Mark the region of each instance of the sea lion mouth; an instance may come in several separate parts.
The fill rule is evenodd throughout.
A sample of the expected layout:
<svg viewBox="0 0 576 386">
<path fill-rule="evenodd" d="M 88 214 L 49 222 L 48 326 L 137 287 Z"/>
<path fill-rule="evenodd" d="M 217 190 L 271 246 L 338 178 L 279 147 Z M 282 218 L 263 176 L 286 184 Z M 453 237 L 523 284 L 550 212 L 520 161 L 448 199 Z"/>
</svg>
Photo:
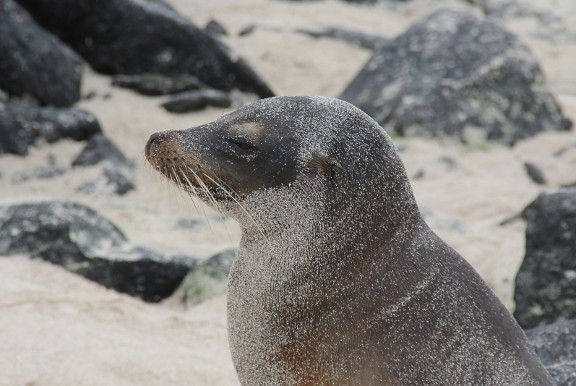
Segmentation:
<svg viewBox="0 0 576 386">
<path fill-rule="evenodd" d="M 234 193 L 219 178 L 204 171 L 195 158 L 188 154 L 183 152 L 173 139 L 161 132 L 162 138 L 157 133 L 150 137 L 145 149 L 145 154 L 146 158 L 153 168 L 169 180 L 176 184 L 179 188 L 208 202 L 214 201 L 224 201 L 235 200 Z"/>
<path fill-rule="evenodd" d="M 204 200 L 209 202 L 213 200 L 220 201 L 230 201 L 234 200 L 233 194 L 229 189 L 225 187 L 223 182 L 218 182 L 218 178 L 210 176 L 199 168 L 193 168 L 187 165 L 184 160 L 172 158 L 169 163 L 160 161 L 153 164 L 154 168 L 167 178 L 174 183 L 181 189 Z"/>
</svg>

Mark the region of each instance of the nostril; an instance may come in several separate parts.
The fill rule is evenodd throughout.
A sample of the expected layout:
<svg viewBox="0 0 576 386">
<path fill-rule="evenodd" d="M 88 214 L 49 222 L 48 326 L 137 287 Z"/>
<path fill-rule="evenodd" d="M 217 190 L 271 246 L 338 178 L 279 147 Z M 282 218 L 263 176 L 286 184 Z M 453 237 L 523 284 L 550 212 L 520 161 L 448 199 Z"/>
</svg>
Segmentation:
<svg viewBox="0 0 576 386">
<path fill-rule="evenodd" d="M 152 145 L 155 143 L 157 144 L 162 142 L 164 140 L 165 136 L 161 133 L 155 133 L 151 135 L 146 145 L 145 150 L 146 154 L 148 154 L 150 150 Z"/>
</svg>

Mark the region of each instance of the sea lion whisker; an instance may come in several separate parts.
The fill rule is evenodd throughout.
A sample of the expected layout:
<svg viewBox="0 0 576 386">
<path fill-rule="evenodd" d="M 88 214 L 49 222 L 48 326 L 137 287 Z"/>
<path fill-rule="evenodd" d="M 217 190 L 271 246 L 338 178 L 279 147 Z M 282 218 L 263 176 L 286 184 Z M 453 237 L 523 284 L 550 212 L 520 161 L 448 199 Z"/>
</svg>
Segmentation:
<svg viewBox="0 0 576 386">
<path fill-rule="evenodd" d="M 166 167 L 162 165 L 162 167 L 155 165 L 156 169 L 163 175 L 169 178 L 162 179 L 164 185 L 167 186 L 170 197 L 173 197 L 176 201 L 178 206 L 181 206 L 182 204 L 180 200 L 182 193 L 182 189 L 174 179 Z M 175 191 L 173 188 L 175 184 L 178 189 Z"/>
<path fill-rule="evenodd" d="M 227 194 L 235 194 L 236 196 L 240 196 L 237 192 L 220 178 L 219 178 L 216 176 L 213 177 L 218 181 L 218 184 L 217 182 L 213 180 L 214 183 L 217 183 L 218 186 L 222 189 L 224 190 L 228 190 Z"/>
<path fill-rule="evenodd" d="M 172 169 L 175 177 L 180 185 L 182 190 L 191 193 L 195 191 L 196 188 L 187 177 L 184 173 L 178 173 L 173 165 Z M 201 206 L 202 210 L 201 211 L 206 221 L 211 232 L 213 232 L 212 228 L 211 223 L 203 206 Z M 197 207 L 195 202 L 192 198 L 191 200 L 199 215 L 200 212 Z M 181 181 L 180 175 L 186 180 L 187 184 L 186 186 L 182 180 Z M 190 194 L 187 196 L 191 197 Z"/>
<path fill-rule="evenodd" d="M 179 184 L 177 184 L 182 191 L 188 191 L 186 188 L 185 184 L 181 181 L 179 176 L 178 175 L 174 166 L 172 168 L 173 172 L 176 177 Z M 197 215 L 200 215 L 200 211 L 195 201 L 189 193 L 188 196 L 190 199 L 196 211 Z M 204 210 L 202 210 L 202 212 L 210 228 L 210 223 L 206 214 Z M 189 186 L 189 190 L 194 190 L 194 188 L 192 184 L 191 184 L 189 180 L 187 180 L 187 182 Z"/>
<path fill-rule="evenodd" d="M 180 178 L 179 174 L 176 169 L 174 165 L 172 165 L 170 170 L 169 171 L 167 167 L 165 167 L 165 171 L 167 176 L 171 177 L 170 180 L 174 182 L 174 183 L 180 190 L 181 191 L 186 192 L 190 192 Z M 194 202 L 193 201 L 193 205 L 195 209 L 197 214 L 200 215 L 200 212 L 198 208 Z M 177 194 L 177 201 L 179 201 L 179 197 Z M 204 212 L 204 217 L 208 218 L 207 217 Z"/>
<path fill-rule="evenodd" d="M 172 166 L 172 170 L 171 172 L 172 178 L 178 187 L 180 189 L 186 191 L 185 187 L 178 174 L 174 166 Z"/>
<path fill-rule="evenodd" d="M 183 178 L 184 178 L 190 187 L 191 190 L 195 192 L 196 188 L 185 173 L 182 173 Z M 209 227 L 210 231 L 213 232 L 213 227 L 212 229 L 211 223 L 207 215 L 206 210 L 202 206 L 202 211 L 207 222 Z M 200 182 L 195 175 L 194 171 L 187 167 L 193 174 L 198 183 L 200 184 Z M 206 188 L 205 190 L 202 186 L 201 190 L 205 192 Z M 195 206 L 195 204 L 193 198 L 191 197 L 192 200 Z M 219 211 L 220 212 L 219 208 L 215 209 Z"/>
<path fill-rule="evenodd" d="M 187 166 L 186 168 L 191 172 L 194 178 L 200 186 L 203 192 L 208 196 L 210 201 L 214 204 L 215 208 L 220 214 L 224 215 L 224 214 L 221 209 L 215 198 L 207 186 L 198 175 L 194 170 Z M 186 175 L 184 175 L 184 179 L 185 177 L 190 184 L 191 184 L 191 182 Z"/>
<path fill-rule="evenodd" d="M 231 242 L 232 240 L 232 234 L 230 229 L 227 223 L 225 222 L 224 221 L 224 225 L 228 234 Z M 227 217 L 225 213 L 221 210 L 221 207 L 214 202 L 216 206 L 216 208 L 222 217 Z M 190 170 L 197 179 L 199 178 L 195 172 L 189 168 Z M 205 176 L 211 180 L 216 184 L 218 184 L 213 180 L 209 177 L 209 176 L 204 173 Z"/>
<path fill-rule="evenodd" d="M 226 216 L 225 215 L 222 209 L 215 198 L 209 190 L 209 189 L 206 185 L 194 170 L 187 166 L 186 167 L 192 174 L 192 175 L 197 182 L 200 186 L 203 192 L 208 196 L 209 200 L 213 203 L 215 210 L 217 210 L 222 216 Z M 228 229 L 229 236 L 231 237 L 230 231 Z M 186 175 L 184 175 L 187 179 Z M 191 183 L 189 180 L 188 181 Z"/>
</svg>

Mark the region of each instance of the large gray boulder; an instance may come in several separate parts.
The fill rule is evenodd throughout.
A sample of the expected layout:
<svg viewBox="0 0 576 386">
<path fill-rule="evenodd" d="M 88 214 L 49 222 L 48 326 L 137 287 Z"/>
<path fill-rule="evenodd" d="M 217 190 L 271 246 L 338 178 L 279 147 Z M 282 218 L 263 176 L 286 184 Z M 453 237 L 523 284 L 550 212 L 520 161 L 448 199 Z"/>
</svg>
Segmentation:
<svg viewBox="0 0 576 386">
<path fill-rule="evenodd" d="M 542 194 L 522 212 L 523 218 L 527 221 L 526 236 L 526 254 L 516 278 L 515 292 L 514 296 L 516 307 L 514 314 L 520 325 L 525 328 L 530 328 L 564 320 L 576 318 L 576 188 L 563 188 L 554 192 Z"/>
<path fill-rule="evenodd" d="M 42 28 L 32 19 L 28 13 L 12 0 L 1 0 L 0 5 L 0 88 L 14 96 L 31 96 L 39 102 L 56 106 L 68 106 L 79 100 L 82 61 L 77 55 L 54 36 Z"/>
<path fill-rule="evenodd" d="M 6 102 L 0 102 L 0 154 L 7 153 L 22 155 L 26 155 L 30 146 L 34 145 L 39 139 L 51 143 L 66 138 L 78 141 L 86 140 L 95 134 L 101 132 L 100 126 L 95 117 L 84 111 L 74 108 L 63 107 L 39 106 L 29 103 L 15 100 Z"/>
<path fill-rule="evenodd" d="M 0 204 L 0 255 L 27 254 L 61 266 L 69 271 L 79 274 L 104 286 L 151 302 L 157 302 L 171 295 L 178 287 L 184 278 L 196 265 L 196 260 L 188 256 L 168 256 L 147 248 L 130 244 L 122 232 L 113 224 L 93 210 L 77 203 L 57 201 L 42 201 L 14 204 Z"/>
<path fill-rule="evenodd" d="M 109 74 L 158 74 L 178 76 L 187 74 L 195 76 L 202 82 L 214 88 L 227 91 L 234 88 L 255 93 L 262 97 L 274 96 L 272 92 L 262 79 L 256 74 L 248 64 L 220 42 L 194 25 L 161 0 L 18 0 L 33 16 L 43 26 L 57 35 L 72 47 L 97 71 Z"/>
<path fill-rule="evenodd" d="M 94 210 L 76 203 L 61 201 L 40 201 L 15 204 L 0 204 L 0 254 L 6 255 L 10 254 L 29 253 L 36 255 L 52 247 L 56 244 L 71 243 L 75 245 L 75 249 L 83 251 L 88 254 L 95 250 L 104 250 L 124 244 L 127 240 L 123 233 L 113 224 L 101 216 Z"/>
<path fill-rule="evenodd" d="M 552 95 L 544 90 L 544 78 L 538 63 L 526 46 L 513 35 L 494 22 L 464 12 L 440 11 L 418 22 L 387 45 L 376 51 L 364 67 L 342 94 L 341 98 L 352 103 L 366 112 L 384 127 L 402 135 L 415 135 L 433 137 L 453 136 L 464 142 L 491 140 L 511 144 L 545 130 L 564 130 L 571 127 L 571 122 L 564 116 Z"/>
<path fill-rule="evenodd" d="M 544 365 L 550 374 L 559 386 L 576 386 L 576 319 L 535 328 L 525 332 L 531 344 Z"/>
</svg>

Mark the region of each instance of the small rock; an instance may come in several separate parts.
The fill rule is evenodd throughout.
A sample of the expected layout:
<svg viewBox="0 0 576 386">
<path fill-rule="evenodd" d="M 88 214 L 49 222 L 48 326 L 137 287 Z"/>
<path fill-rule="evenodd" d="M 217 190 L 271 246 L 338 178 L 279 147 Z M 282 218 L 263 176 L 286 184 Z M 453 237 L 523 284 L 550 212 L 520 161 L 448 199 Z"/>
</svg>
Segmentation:
<svg viewBox="0 0 576 386">
<path fill-rule="evenodd" d="M 422 216 L 430 226 L 434 229 L 443 229 L 452 231 L 463 234 L 466 233 L 466 229 L 464 225 L 460 221 L 444 217 L 439 216 L 429 209 L 425 207 L 421 207 L 420 210 Z"/>
<path fill-rule="evenodd" d="M 372 50 L 377 50 L 389 44 L 391 40 L 382 36 L 374 35 L 347 29 L 336 27 L 331 27 L 318 31 L 303 29 L 299 29 L 295 31 L 312 37 L 319 38 L 325 37 L 340 40 L 354 45 L 360 47 Z"/>
<path fill-rule="evenodd" d="M 543 173 L 539 167 L 533 163 L 529 162 L 525 162 L 524 165 L 525 170 L 530 179 L 537 184 L 544 185 L 546 184 L 546 180 Z"/>
<path fill-rule="evenodd" d="M 47 165 L 19 173 L 15 174 L 12 179 L 12 183 L 22 183 L 32 179 L 50 179 L 61 175 L 65 173 L 66 169 L 53 165 Z"/>
<path fill-rule="evenodd" d="M 135 185 L 133 173 L 129 170 L 125 168 L 108 165 L 104 168 L 104 175 L 107 180 L 107 185 L 112 186 L 113 192 L 119 195 L 124 195 L 130 191 L 135 189 Z"/>
<path fill-rule="evenodd" d="M 100 178 L 100 179 L 89 181 L 81 185 L 77 188 L 77 192 L 83 193 L 86 194 L 94 194 L 98 192 L 103 190 L 105 185 L 106 185 L 104 180 Z"/>
<path fill-rule="evenodd" d="M 456 160 L 454 158 L 447 156 L 442 156 L 437 159 L 437 160 L 440 164 L 444 165 L 446 171 L 452 171 L 458 168 L 458 164 Z"/>
<path fill-rule="evenodd" d="M 196 304 L 223 293 L 226 291 L 227 279 L 232 263 L 235 257 L 235 250 L 227 250 L 208 259 L 200 263 L 184 280 L 179 290 L 183 303 L 190 305 Z"/>
<path fill-rule="evenodd" d="M 181 218 L 180 220 L 179 218 L 175 226 L 178 228 L 185 229 L 198 229 L 202 227 L 203 227 L 203 221 L 199 219 Z"/>
<path fill-rule="evenodd" d="M 155 96 L 177 94 L 185 91 L 202 89 L 209 87 L 198 80 L 195 76 L 187 75 L 182 75 L 166 76 L 159 74 L 140 74 L 136 75 L 117 75 L 112 78 L 112 84 L 115 86 L 126 88 L 147 96 Z"/>
<path fill-rule="evenodd" d="M 556 323 L 532 329 L 525 332 L 528 339 L 535 351 L 550 374 L 559 386 L 576 386 L 576 319 L 572 320 Z"/>
<path fill-rule="evenodd" d="M 507 226 L 516 222 L 522 220 L 522 215 L 521 213 L 517 213 L 505 218 L 498 223 L 498 225 L 503 227 L 506 226 Z"/>
<path fill-rule="evenodd" d="M 212 277 L 219 279 L 225 280 L 228 276 L 232 264 L 236 255 L 235 250 L 230 249 L 215 255 L 211 257 L 205 261 L 199 264 L 198 269 L 203 269 L 206 274 Z"/>
<path fill-rule="evenodd" d="M 560 157 L 564 156 L 568 152 L 576 150 L 576 143 L 573 143 L 566 145 L 554 152 L 554 156 L 556 157 Z"/>
<path fill-rule="evenodd" d="M 228 34 L 227 30 L 218 22 L 214 20 L 210 20 L 206 25 L 204 28 L 204 32 L 216 37 L 221 36 L 227 36 Z"/>
<path fill-rule="evenodd" d="M 256 30 L 256 26 L 255 24 L 251 24 L 251 25 L 246 26 L 243 28 L 238 32 L 238 36 L 240 36 L 244 37 L 250 35 Z"/>
<path fill-rule="evenodd" d="M 97 95 L 96 91 L 89 91 L 81 97 L 85 100 L 90 100 L 94 99 Z"/>
<path fill-rule="evenodd" d="M 413 174 L 412 179 L 415 180 L 420 180 L 424 178 L 426 174 L 424 169 L 421 169 L 417 171 L 417 172 Z"/>
<path fill-rule="evenodd" d="M 86 182 L 77 189 L 80 193 L 92 194 L 100 192 L 107 192 L 120 195 L 123 195 L 136 188 L 134 170 L 121 164 L 117 164 L 108 162 L 104 166 L 102 175 L 94 180 Z"/>
<path fill-rule="evenodd" d="M 165 102 L 161 104 L 163 108 L 170 112 L 177 113 L 183 113 L 202 109 L 208 106 L 221 107 L 230 107 L 232 102 L 229 94 L 221 91 L 204 89 L 204 90 L 191 91 L 177 94 L 170 98 Z"/>
<path fill-rule="evenodd" d="M 130 168 L 133 167 L 133 163 L 129 161 L 119 149 L 102 133 L 97 133 L 90 138 L 81 153 L 76 157 L 72 163 L 72 166 L 88 166 L 95 165 L 106 160 L 113 164 L 119 164 Z"/>
</svg>

